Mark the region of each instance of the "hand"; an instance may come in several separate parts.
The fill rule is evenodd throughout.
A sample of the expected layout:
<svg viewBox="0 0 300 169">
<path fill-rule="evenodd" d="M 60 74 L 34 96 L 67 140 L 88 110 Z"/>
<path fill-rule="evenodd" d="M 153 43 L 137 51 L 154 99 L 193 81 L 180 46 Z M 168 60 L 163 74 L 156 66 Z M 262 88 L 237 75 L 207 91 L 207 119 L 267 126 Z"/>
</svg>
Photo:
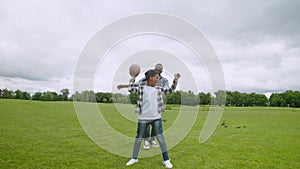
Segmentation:
<svg viewBox="0 0 300 169">
<path fill-rule="evenodd" d="M 174 77 L 177 81 L 181 76 L 181 74 L 179 73 L 175 73 L 174 76 Z"/>
<path fill-rule="evenodd" d="M 118 90 L 120 90 L 120 89 L 128 87 L 128 85 L 124 85 L 120 84 L 121 85 L 117 85 Z"/>
<path fill-rule="evenodd" d="M 121 89 L 123 85 L 117 85 L 117 89 L 120 90 Z"/>
</svg>

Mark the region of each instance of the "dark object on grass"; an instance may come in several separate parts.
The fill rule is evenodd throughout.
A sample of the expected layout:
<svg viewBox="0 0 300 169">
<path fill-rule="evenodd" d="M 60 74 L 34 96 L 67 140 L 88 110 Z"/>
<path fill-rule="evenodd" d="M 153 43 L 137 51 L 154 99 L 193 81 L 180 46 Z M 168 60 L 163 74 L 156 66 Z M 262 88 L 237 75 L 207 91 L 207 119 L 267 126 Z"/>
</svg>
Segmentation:
<svg viewBox="0 0 300 169">
<path fill-rule="evenodd" d="M 235 127 L 238 129 L 239 129 L 242 127 L 240 126 Z"/>
<path fill-rule="evenodd" d="M 225 126 L 225 121 L 224 119 L 221 125 L 224 126 Z"/>
<path fill-rule="evenodd" d="M 242 126 L 245 128 L 246 128 L 246 125 Z"/>
<path fill-rule="evenodd" d="M 224 128 L 227 128 L 229 126 L 225 125 L 224 124 Z"/>
</svg>

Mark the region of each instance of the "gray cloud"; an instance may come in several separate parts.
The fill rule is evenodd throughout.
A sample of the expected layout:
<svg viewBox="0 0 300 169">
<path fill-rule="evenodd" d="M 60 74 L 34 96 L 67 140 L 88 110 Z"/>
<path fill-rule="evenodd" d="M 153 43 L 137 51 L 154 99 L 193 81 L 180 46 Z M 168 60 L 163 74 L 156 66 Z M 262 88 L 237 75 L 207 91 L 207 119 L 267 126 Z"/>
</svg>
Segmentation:
<svg viewBox="0 0 300 169">
<path fill-rule="evenodd" d="M 84 45 L 99 29 L 113 21 L 122 17 L 138 13 L 149 12 L 161 12 L 181 17 L 192 23 L 205 33 L 215 47 L 223 66 L 228 90 L 255 91 L 260 92 L 281 91 L 289 89 L 299 90 L 300 82 L 295 76 L 300 73 L 299 65 L 300 41 L 300 28 L 299 13 L 300 2 L 296 0 L 250 1 L 245 2 L 236 0 L 222 1 L 215 0 L 209 1 L 175 1 L 167 0 L 162 2 L 146 1 L 148 2 L 134 1 L 127 2 L 119 1 L 110 1 L 105 3 L 100 1 L 44 1 L 46 2 L 32 0 L 28 1 L 12 1 L 4 0 L 0 8 L 0 58 L 1 62 L 0 71 L 0 88 L 6 87 L 13 89 L 18 88 L 31 91 L 38 90 L 58 90 L 62 88 L 72 88 L 71 82 L 77 60 Z M 195 62 L 190 62 L 191 67 L 196 67 Z"/>
</svg>

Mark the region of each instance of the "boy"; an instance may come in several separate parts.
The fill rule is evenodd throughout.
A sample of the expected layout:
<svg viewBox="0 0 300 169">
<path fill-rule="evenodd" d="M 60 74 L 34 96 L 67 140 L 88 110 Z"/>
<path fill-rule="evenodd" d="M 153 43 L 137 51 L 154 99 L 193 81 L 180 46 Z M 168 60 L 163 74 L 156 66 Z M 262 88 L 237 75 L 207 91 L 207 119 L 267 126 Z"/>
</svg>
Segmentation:
<svg viewBox="0 0 300 169">
<path fill-rule="evenodd" d="M 165 140 L 163 133 L 161 115 L 164 111 L 162 93 L 168 94 L 174 91 L 177 85 L 178 79 L 182 76 L 178 73 L 174 75 L 174 79 L 171 88 L 163 88 L 155 85 L 159 80 L 159 72 L 154 70 L 149 70 L 145 73 L 145 77 L 147 81 L 146 84 L 147 85 L 134 87 L 135 77 L 131 77 L 128 91 L 132 93 L 136 93 L 138 96 L 136 111 L 139 115 L 138 122 L 137 133 L 135 141 L 133 150 L 132 159 L 126 163 L 126 167 L 138 162 L 138 155 L 142 139 L 149 125 L 151 124 L 154 136 L 157 138 L 162 152 L 163 160 L 163 164 L 168 168 L 172 168 L 173 166 L 169 160 L 167 148 Z"/>
<path fill-rule="evenodd" d="M 169 83 L 167 78 L 166 78 L 161 75 L 163 71 L 163 65 L 161 63 L 157 63 L 159 64 L 156 64 L 154 70 L 158 71 L 159 79 L 157 83 L 156 82 L 156 86 L 161 86 L 159 87 L 167 88 L 169 87 Z M 145 139 L 143 148 L 146 150 L 150 149 L 150 144 L 153 147 L 159 147 L 155 141 L 154 136 L 153 138 L 153 133 L 151 130 L 151 138 L 150 135 L 150 126 L 148 126 L 147 131 L 146 133 L 145 131 Z M 142 85 L 146 85 L 147 81 L 145 77 L 143 78 L 134 84 L 135 86 Z M 118 89 L 127 88 L 130 86 L 128 85 L 122 85 L 122 84 L 117 86 Z"/>
</svg>

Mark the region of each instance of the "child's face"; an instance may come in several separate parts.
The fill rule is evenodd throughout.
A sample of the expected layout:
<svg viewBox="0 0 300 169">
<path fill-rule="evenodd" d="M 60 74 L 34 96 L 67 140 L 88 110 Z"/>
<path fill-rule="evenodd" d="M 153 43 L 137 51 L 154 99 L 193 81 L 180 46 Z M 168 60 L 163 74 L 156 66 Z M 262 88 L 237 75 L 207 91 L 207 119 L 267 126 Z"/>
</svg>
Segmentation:
<svg viewBox="0 0 300 169">
<path fill-rule="evenodd" d="M 159 77 L 159 75 L 157 74 L 154 76 L 149 78 L 149 81 L 151 86 L 155 86 L 158 81 Z"/>
</svg>

